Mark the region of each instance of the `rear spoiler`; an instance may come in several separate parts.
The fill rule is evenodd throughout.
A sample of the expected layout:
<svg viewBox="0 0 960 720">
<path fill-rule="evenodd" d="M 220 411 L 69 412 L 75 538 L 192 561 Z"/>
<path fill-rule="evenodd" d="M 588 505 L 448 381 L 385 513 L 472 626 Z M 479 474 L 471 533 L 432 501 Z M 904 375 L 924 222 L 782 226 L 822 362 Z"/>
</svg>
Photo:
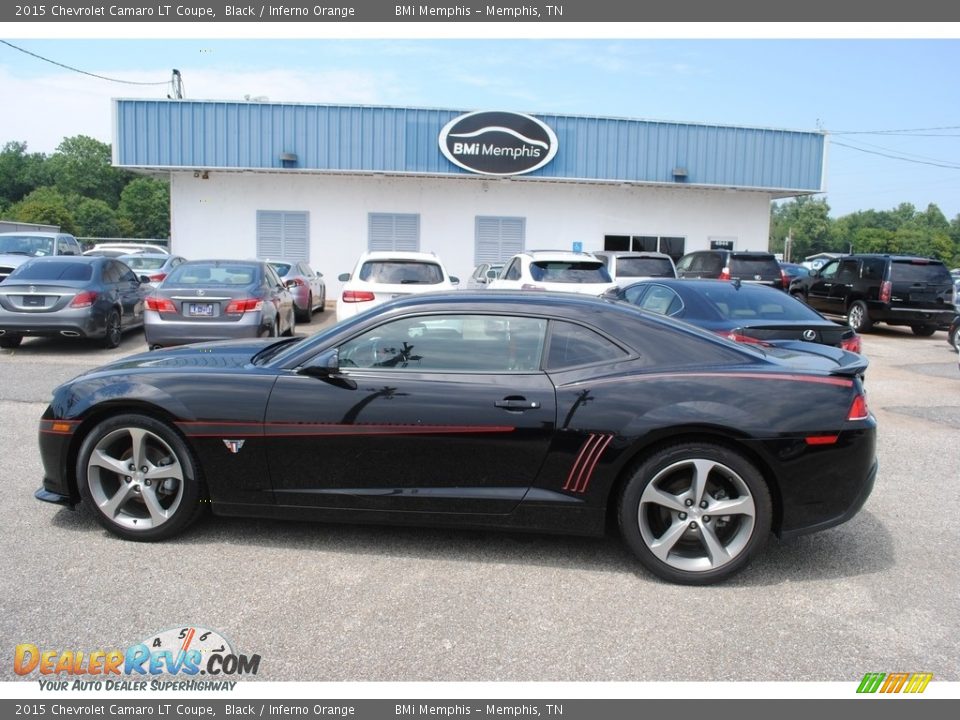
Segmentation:
<svg viewBox="0 0 960 720">
<path fill-rule="evenodd" d="M 836 364 L 827 371 L 833 376 L 852 377 L 863 377 L 869 365 L 868 359 L 864 356 L 831 346 L 815 343 L 791 340 L 784 341 L 768 341 L 770 345 L 788 350 L 797 351 L 819 356 L 832 361 Z"/>
</svg>

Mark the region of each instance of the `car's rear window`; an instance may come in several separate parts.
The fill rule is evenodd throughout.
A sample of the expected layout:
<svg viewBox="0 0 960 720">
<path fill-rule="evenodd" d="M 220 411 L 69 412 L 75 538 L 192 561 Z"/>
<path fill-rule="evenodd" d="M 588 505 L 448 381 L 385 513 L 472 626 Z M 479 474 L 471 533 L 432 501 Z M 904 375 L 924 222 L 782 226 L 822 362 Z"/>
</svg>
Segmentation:
<svg viewBox="0 0 960 720">
<path fill-rule="evenodd" d="M 58 280 L 81 281 L 90 281 L 93 276 L 93 265 L 86 263 L 54 262 L 40 262 L 28 263 L 17 268 L 11 273 L 10 278 L 15 278 L 19 280 L 25 280 L 54 281 Z"/>
<path fill-rule="evenodd" d="M 225 265 L 202 263 L 184 263 L 173 270 L 165 281 L 165 287 L 176 286 L 243 285 L 250 285 L 259 280 L 259 274 L 257 268 L 251 265 Z"/>
<path fill-rule="evenodd" d="M 160 269 L 165 264 L 166 260 L 162 258 L 154 258 L 138 256 L 129 256 L 120 258 L 129 268 L 136 270 L 153 270 Z"/>
<path fill-rule="evenodd" d="M 617 262 L 617 277 L 674 277 L 675 275 L 671 261 L 666 258 L 642 258 L 620 257 Z"/>
<path fill-rule="evenodd" d="M 443 282 L 443 272 L 440 266 L 435 263 L 416 261 L 376 261 L 364 262 L 357 277 L 366 282 L 382 284 L 439 284 Z"/>
<path fill-rule="evenodd" d="M 952 279 L 949 272 L 943 264 L 935 261 L 897 260 L 892 262 L 891 280 L 895 282 L 927 283 L 952 284 Z"/>
<path fill-rule="evenodd" d="M 769 288 L 743 285 L 739 289 L 729 283 L 718 283 L 716 287 L 703 288 L 702 296 L 721 317 L 732 320 L 811 321 L 822 320 L 819 315 L 802 302 L 778 290 L 767 292 L 756 292 Z"/>
<path fill-rule="evenodd" d="M 719 253 L 707 252 L 698 252 L 684 257 L 678 264 L 678 267 L 691 272 L 699 272 L 719 274 L 723 266 L 723 258 Z"/>
<path fill-rule="evenodd" d="M 600 261 L 533 261 L 530 266 L 531 277 L 534 281 L 584 284 L 593 283 L 612 283 L 609 273 Z"/>
<path fill-rule="evenodd" d="M 290 272 L 292 265 L 289 263 L 285 263 L 275 262 L 270 264 L 276 271 L 280 277 L 284 277 Z"/>
<path fill-rule="evenodd" d="M 773 255 L 764 257 L 731 255 L 730 264 L 731 275 L 750 278 L 756 275 L 771 277 L 780 277 L 780 267 Z"/>
</svg>

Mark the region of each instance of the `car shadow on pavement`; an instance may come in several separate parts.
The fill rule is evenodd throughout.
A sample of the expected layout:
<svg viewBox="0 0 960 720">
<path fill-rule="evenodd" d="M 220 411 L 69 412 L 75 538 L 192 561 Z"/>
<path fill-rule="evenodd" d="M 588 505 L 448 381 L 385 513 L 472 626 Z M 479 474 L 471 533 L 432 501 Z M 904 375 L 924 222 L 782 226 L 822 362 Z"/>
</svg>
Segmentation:
<svg viewBox="0 0 960 720">
<path fill-rule="evenodd" d="M 346 524 L 220 517 L 207 514 L 182 535 L 164 542 L 167 546 L 202 546 L 216 552 L 216 547 L 233 548 L 246 545 L 289 552 L 298 558 L 310 553 L 336 553 L 348 556 L 370 556 L 471 563 L 499 563 L 628 574 L 646 582 L 663 582 L 645 570 L 613 533 L 601 538 L 460 529 Z M 895 564 L 892 536 L 876 517 L 865 511 L 844 526 L 782 542 L 772 537 L 743 572 L 723 584 L 730 587 L 773 586 L 785 583 L 848 578 L 885 571 Z M 52 523 L 62 530 L 102 535 L 106 541 L 122 543 L 100 527 L 88 510 L 80 506 L 77 511 L 62 509 L 53 516 Z"/>
</svg>

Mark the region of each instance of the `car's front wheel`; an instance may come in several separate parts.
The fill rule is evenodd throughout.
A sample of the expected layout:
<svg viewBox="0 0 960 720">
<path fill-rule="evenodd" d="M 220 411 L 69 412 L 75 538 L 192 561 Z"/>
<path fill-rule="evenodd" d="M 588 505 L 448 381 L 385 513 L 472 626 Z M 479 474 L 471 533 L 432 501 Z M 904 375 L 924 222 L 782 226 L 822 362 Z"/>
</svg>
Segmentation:
<svg viewBox="0 0 960 720">
<path fill-rule="evenodd" d="M 102 343 L 103 347 L 107 349 L 116 349 L 121 343 L 122 337 L 121 320 L 119 312 L 113 308 L 107 315 L 105 330 L 105 334 Z"/>
<path fill-rule="evenodd" d="M 936 326 L 932 325 L 922 325 L 918 326 L 911 326 L 911 329 L 914 334 L 921 337 L 929 337 L 933 335 L 936 331 Z"/>
<path fill-rule="evenodd" d="M 297 310 L 298 320 L 303 323 L 308 324 L 312 321 L 313 297 L 311 293 L 308 297 L 305 309 Z"/>
<path fill-rule="evenodd" d="M 93 510 L 97 521 L 111 533 L 130 540 L 151 541 L 166 539 L 182 531 L 200 515 L 203 489 L 194 457 L 179 434 L 166 424 L 150 417 L 137 414 L 123 414 L 104 420 L 93 428 L 82 443 L 76 465 L 76 473 L 80 494 Z"/>
<path fill-rule="evenodd" d="M 866 303 L 861 300 L 857 300 L 851 304 L 848 310 L 848 325 L 858 333 L 863 333 L 868 332 L 872 329 L 873 323 L 869 316 L 869 312 Z"/>
<path fill-rule="evenodd" d="M 770 532 L 772 513 L 770 492 L 757 468 L 739 453 L 722 446 L 705 443 L 680 443 L 666 447 L 650 456 L 635 468 L 620 497 L 618 516 L 621 533 L 625 541 L 645 567 L 658 576 L 672 582 L 693 585 L 703 585 L 723 581 L 743 568 L 757 549 L 762 546 Z"/>
</svg>

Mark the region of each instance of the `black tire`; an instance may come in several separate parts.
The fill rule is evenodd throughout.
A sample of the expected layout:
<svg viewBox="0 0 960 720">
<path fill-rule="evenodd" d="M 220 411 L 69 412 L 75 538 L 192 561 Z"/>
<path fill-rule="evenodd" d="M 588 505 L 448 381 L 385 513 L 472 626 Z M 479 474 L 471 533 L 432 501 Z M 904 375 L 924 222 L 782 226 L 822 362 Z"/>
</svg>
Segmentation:
<svg viewBox="0 0 960 720">
<path fill-rule="evenodd" d="M 202 502 L 205 492 L 194 456 L 179 433 L 166 424 L 150 417 L 137 414 L 125 414 L 109 418 L 96 425 L 84 439 L 76 462 L 76 474 L 79 492 L 99 523 L 111 533 L 127 540 L 142 541 L 160 541 L 179 534 L 198 518 L 204 506 Z M 139 467 L 130 468 L 135 458 L 141 463 Z"/>
<path fill-rule="evenodd" d="M 794 291 L 790 293 L 791 297 L 792 297 L 800 301 L 805 303 L 807 302 L 807 298 L 806 294 L 802 291 Z"/>
<path fill-rule="evenodd" d="M 643 565 L 654 574 L 671 582 L 689 585 L 704 585 L 723 581 L 742 569 L 769 537 L 772 519 L 772 505 L 769 489 L 756 467 L 742 455 L 726 447 L 706 443 L 688 442 L 667 446 L 648 457 L 635 467 L 620 497 L 617 512 L 621 536 Z M 705 477 L 698 494 L 694 480 L 699 470 Z"/>
<path fill-rule="evenodd" d="M 870 318 L 868 308 L 865 302 L 861 300 L 856 300 L 849 306 L 847 316 L 848 324 L 852 329 L 859 333 L 865 333 L 870 331 L 873 326 L 873 322 Z"/>
<path fill-rule="evenodd" d="M 20 346 L 24 336 L 17 334 L 6 334 L 0 337 L 0 348 L 7 349 L 14 349 Z"/>
<path fill-rule="evenodd" d="M 121 321 L 119 312 L 114 308 L 108 313 L 105 326 L 105 334 L 102 342 L 102 346 L 107 349 L 112 349 L 117 348 L 121 344 L 122 336 Z"/>
<path fill-rule="evenodd" d="M 321 296 L 321 300 L 318 307 L 317 312 L 321 313 L 325 312 L 326 294 L 325 287 Z"/>
<path fill-rule="evenodd" d="M 297 309 L 297 320 L 302 323 L 309 324 L 312 318 L 313 297 L 311 293 L 308 297 L 308 301 L 305 309 Z"/>
<path fill-rule="evenodd" d="M 296 314 L 295 310 L 291 310 L 288 328 L 283 334 L 284 336 L 289 337 L 294 337 L 296 330 Z"/>
<path fill-rule="evenodd" d="M 954 350 L 960 353 L 960 332 L 960 326 L 952 326 L 948 333 L 948 342 Z"/>
<path fill-rule="evenodd" d="M 911 326 L 911 330 L 916 336 L 923 337 L 928 337 L 933 336 L 937 329 L 935 325 L 921 325 L 919 326 Z"/>
</svg>

